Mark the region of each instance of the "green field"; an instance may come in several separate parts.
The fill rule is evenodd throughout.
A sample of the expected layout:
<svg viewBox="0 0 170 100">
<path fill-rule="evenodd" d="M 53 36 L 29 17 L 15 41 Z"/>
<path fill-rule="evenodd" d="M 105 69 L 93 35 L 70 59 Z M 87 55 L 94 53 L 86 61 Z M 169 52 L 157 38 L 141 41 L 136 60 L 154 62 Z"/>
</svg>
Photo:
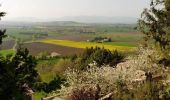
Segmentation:
<svg viewBox="0 0 170 100">
<path fill-rule="evenodd" d="M 37 39 L 52 38 L 56 38 L 59 36 L 66 36 L 68 35 L 73 37 L 76 35 L 80 36 L 89 37 L 103 36 L 110 37 L 114 40 L 120 40 L 118 41 L 124 40 L 124 41 L 128 40 L 130 41 L 137 40 L 140 38 L 140 34 L 133 28 L 137 26 L 134 24 L 93 24 L 79 23 L 75 23 L 65 22 L 62 24 L 59 22 L 50 22 L 46 23 L 20 23 L 12 24 L 12 28 L 11 26 L 7 26 L 5 27 L 7 30 L 6 34 L 11 37 L 11 38 L 7 38 L 8 40 L 12 38 L 13 38 L 22 40 L 23 41 L 31 41 L 35 39 L 34 36 L 37 35 L 44 34 L 48 34 L 48 36 L 44 37 L 40 36 L 35 38 Z"/>
<path fill-rule="evenodd" d="M 138 46 L 134 43 L 130 42 L 105 42 L 104 44 L 108 45 L 117 46 L 124 46 L 131 47 L 135 47 Z"/>
<path fill-rule="evenodd" d="M 14 55 L 15 53 L 16 52 L 12 49 L 8 49 L 10 50 L 0 50 L 0 55 L 3 55 L 1 56 L 6 57 L 8 55 Z"/>
</svg>

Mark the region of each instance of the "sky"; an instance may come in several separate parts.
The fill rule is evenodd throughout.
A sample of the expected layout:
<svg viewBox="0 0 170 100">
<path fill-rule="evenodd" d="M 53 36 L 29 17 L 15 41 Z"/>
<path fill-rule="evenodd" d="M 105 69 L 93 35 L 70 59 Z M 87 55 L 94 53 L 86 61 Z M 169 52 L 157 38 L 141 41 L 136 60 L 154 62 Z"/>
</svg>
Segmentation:
<svg viewBox="0 0 170 100">
<path fill-rule="evenodd" d="M 1 4 L 0 10 L 7 12 L 7 14 L 4 20 L 8 20 L 14 18 L 30 17 L 46 19 L 55 18 L 59 18 L 67 16 L 106 16 L 110 17 L 115 16 L 137 17 L 138 18 L 143 10 L 145 8 L 149 6 L 149 1 L 151 0 L 0 0 L 0 4 Z"/>
</svg>

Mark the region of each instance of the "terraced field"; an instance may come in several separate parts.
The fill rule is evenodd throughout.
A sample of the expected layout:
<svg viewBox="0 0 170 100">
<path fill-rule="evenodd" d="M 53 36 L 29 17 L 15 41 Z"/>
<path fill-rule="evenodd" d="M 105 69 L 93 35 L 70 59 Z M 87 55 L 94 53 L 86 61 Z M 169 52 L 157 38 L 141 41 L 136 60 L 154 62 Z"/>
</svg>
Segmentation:
<svg viewBox="0 0 170 100">
<path fill-rule="evenodd" d="M 115 45 L 117 44 L 114 45 L 113 43 L 112 45 L 108 44 L 99 43 L 85 42 L 84 41 L 80 42 L 75 41 L 63 40 L 49 39 L 45 39 L 47 40 L 43 40 L 39 41 L 39 42 L 51 44 L 64 46 L 76 48 L 82 48 L 83 49 L 89 47 L 87 48 L 93 47 L 97 47 L 95 46 L 103 48 L 101 47 L 104 47 L 106 49 L 112 50 L 127 51 L 135 50 L 135 47 L 129 46 Z"/>
</svg>

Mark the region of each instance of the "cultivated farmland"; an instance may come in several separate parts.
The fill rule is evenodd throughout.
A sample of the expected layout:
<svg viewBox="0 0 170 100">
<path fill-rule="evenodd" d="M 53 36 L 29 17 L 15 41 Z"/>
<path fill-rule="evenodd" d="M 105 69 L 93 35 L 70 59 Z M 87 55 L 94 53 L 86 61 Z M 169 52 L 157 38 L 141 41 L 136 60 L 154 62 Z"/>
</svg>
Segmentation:
<svg viewBox="0 0 170 100">
<path fill-rule="evenodd" d="M 136 49 L 134 47 L 124 46 L 112 45 L 114 44 L 110 45 L 109 45 L 101 43 L 96 43 L 86 42 L 82 41 L 84 42 L 78 42 L 66 40 L 59 40 L 51 39 L 48 39 L 44 40 L 39 41 L 43 43 L 47 43 L 51 44 L 64 46 L 76 48 L 80 48 L 85 49 L 83 48 L 97 47 L 95 46 L 103 48 L 101 47 L 104 47 L 105 49 L 114 50 L 127 51 L 130 50 L 128 51 L 133 50 Z"/>
<path fill-rule="evenodd" d="M 49 55 L 54 52 L 64 56 L 72 55 L 81 53 L 83 50 L 81 49 L 69 47 L 58 45 L 43 43 L 38 42 L 35 42 L 31 43 L 27 43 L 21 46 L 24 48 L 27 48 L 30 52 L 30 54 L 35 55 L 37 55 L 41 53 L 47 53 Z"/>
</svg>

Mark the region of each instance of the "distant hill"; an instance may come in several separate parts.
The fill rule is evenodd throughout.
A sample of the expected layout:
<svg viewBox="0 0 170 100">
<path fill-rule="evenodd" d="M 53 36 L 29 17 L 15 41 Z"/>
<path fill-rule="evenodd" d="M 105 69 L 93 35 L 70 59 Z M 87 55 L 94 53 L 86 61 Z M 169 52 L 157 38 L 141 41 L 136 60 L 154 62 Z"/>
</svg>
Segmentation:
<svg viewBox="0 0 170 100">
<path fill-rule="evenodd" d="M 37 24 L 41 26 L 85 26 L 86 24 L 85 23 L 81 23 L 72 21 L 52 21 L 50 22 L 38 22 Z"/>
<path fill-rule="evenodd" d="M 129 27 L 127 26 L 135 27 L 136 25 L 136 23 L 132 24 L 134 23 L 86 23 L 71 21 L 57 21 L 41 22 L 18 22 L 14 21 L 16 22 L 12 21 L 1 21 L 0 24 L 1 28 L 16 27 L 31 27 L 29 28 L 39 26 L 45 27 L 49 27 L 64 26 L 102 26 L 115 27 L 119 27 L 117 26 L 122 27 Z"/>
<path fill-rule="evenodd" d="M 131 17 L 110 17 L 96 16 L 79 16 L 75 17 L 63 17 L 56 20 L 61 21 L 73 21 L 85 23 L 102 23 L 117 24 L 132 24 L 137 23 L 137 18 Z"/>
<path fill-rule="evenodd" d="M 54 22 L 55 24 L 57 23 L 61 25 L 64 24 L 78 24 L 74 22 L 85 23 L 100 23 L 104 24 L 102 23 L 107 24 L 132 24 L 137 23 L 137 18 L 131 17 L 114 17 L 98 16 L 72 16 L 74 17 L 70 17 L 54 18 L 45 19 L 30 17 L 25 17 L 15 18 L 7 20 L 5 21 L 20 22 L 30 22 L 28 23 L 33 22 Z"/>
</svg>

